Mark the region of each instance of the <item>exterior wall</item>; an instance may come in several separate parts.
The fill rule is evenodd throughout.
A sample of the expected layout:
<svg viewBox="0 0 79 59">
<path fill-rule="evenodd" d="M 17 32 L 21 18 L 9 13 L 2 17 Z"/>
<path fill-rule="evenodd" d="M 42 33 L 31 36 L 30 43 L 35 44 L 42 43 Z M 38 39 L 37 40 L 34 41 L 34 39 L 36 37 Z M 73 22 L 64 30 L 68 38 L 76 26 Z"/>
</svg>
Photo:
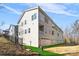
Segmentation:
<svg viewBox="0 0 79 59">
<path fill-rule="evenodd" d="M 9 37 L 11 41 L 15 42 L 15 27 L 13 26 L 11 26 L 9 30 Z"/>
<path fill-rule="evenodd" d="M 19 26 L 15 25 L 15 43 L 18 43 L 18 27 Z"/>
<path fill-rule="evenodd" d="M 45 39 L 47 38 L 43 39 L 40 39 L 39 43 L 40 41 L 40 46 L 45 46 L 53 44 L 51 43 L 53 42 L 49 39 Z"/>
<path fill-rule="evenodd" d="M 54 44 L 60 44 L 60 43 L 63 43 L 65 41 L 63 40 L 63 32 L 61 30 L 59 30 L 59 28 L 53 23 L 50 21 L 49 17 L 46 16 L 44 13 L 42 13 L 41 11 L 39 12 L 39 27 L 40 25 L 44 25 L 44 32 L 42 32 L 40 30 L 39 35 L 40 35 L 39 37 L 40 37 L 40 44 L 42 44 L 42 46 L 46 46 L 46 45 L 54 45 Z M 45 19 L 47 19 L 48 20 L 48 23 L 45 22 Z M 54 31 L 54 34 L 52 35 L 52 31 Z M 56 28 L 52 28 L 52 26 Z M 42 38 L 44 38 L 43 40 Z M 47 40 L 47 39 L 49 39 Z M 49 43 L 47 44 L 47 43 Z M 59 34 L 59 35 L 58 35 Z M 46 40 L 45 39 L 46 39 Z M 45 43 L 44 43 L 45 42 Z M 50 44 L 49 44 L 50 43 Z"/>
<path fill-rule="evenodd" d="M 3 30 L 1 28 L 0 30 L 0 36 L 4 35 L 3 34 Z"/>
<path fill-rule="evenodd" d="M 23 45 L 27 45 L 36 47 L 50 45 L 59 44 L 64 42 L 63 37 L 63 32 L 57 27 L 55 23 L 51 22 L 50 18 L 40 11 L 39 8 L 37 9 L 35 9 L 28 11 L 25 12 L 20 21 L 18 24 L 18 31 L 19 43 Z M 42 32 L 38 29 L 41 29 L 39 27 L 40 25 L 44 25 L 44 32 Z M 37 15 L 36 19 L 32 20 L 32 15 L 36 13 Z M 48 23 L 45 22 L 45 19 L 49 20 L 48 21 Z M 28 28 L 30 28 L 30 33 L 28 33 Z M 52 31 L 54 31 L 54 33 L 52 36 Z M 25 25 L 25 21 L 26 19 L 26 23 Z M 54 28 L 52 28 L 53 25 Z M 26 34 L 25 32 L 26 29 Z"/>
<path fill-rule="evenodd" d="M 9 30 L 9 36 L 10 40 L 14 42 L 15 43 L 16 43 L 18 39 L 17 32 L 18 34 L 17 30 L 17 26 L 13 25 L 12 24 Z"/>
<path fill-rule="evenodd" d="M 18 32 L 21 34 L 19 35 L 18 33 L 19 38 L 19 42 L 20 40 L 22 44 L 27 45 L 38 47 L 39 46 L 38 43 L 38 9 L 36 9 L 31 11 L 25 12 L 25 13 L 22 18 L 18 25 L 19 25 L 18 30 Z M 32 20 L 32 15 L 36 13 L 37 15 L 36 19 Z M 30 33 L 28 33 L 28 28 L 30 28 Z M 27 33 L 25 35 L 25 31 L 26 29 Z M 24 23 L 26 19 L 26 24 L 24 24 Z M 23 23 L 23 26 L 20 25 Z M 22 39 L 22 40 L 21 41 L 21 39 Z"/>
</svg>

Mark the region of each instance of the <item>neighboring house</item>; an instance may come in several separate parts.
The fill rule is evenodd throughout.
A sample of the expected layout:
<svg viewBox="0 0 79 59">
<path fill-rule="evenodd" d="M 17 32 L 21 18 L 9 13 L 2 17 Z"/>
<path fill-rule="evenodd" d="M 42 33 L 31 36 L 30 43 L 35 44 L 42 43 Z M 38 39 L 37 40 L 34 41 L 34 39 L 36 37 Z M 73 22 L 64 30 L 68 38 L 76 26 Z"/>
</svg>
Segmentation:
<svg viewBox="0 0 79 59">
<path fill-rule="evenodd" d="M 18 35 L 19 39 L 18 39 L 20 44 L 24 45 L 28 45 L 36 47 L 38 47 L 50 45 L 59 44 L 64 42 L 63 36 L 63 32 L 53 21 L 40 7 L 35 7 L 37 8 L 29 9 L 26 11 L 25 10 L 19 21 L 18 22 Z"/>
<path fill-rule="evenodd" d="M 8 36 L 9 34 L 9 30 L 7 29 L 5 30 L 3 30 L 3 35 Z"/>
<path fill-rule="evenodd" d="M 16 25 L 10 25 L 9 30 L 9 39 L 15 43 L 18 43 L 18 26 Z"/>
<path fill-rule="evenodd" d="M 4 35 L 3 34 L 3 30 L 1 28 L 0 30 L 0 36 Z"/>
<path fill-rule="evenodd" d="M 4 34 L 3 30 L 1 28 L 0 30 L 0 36 L 3 36 Z"/>
</svg>

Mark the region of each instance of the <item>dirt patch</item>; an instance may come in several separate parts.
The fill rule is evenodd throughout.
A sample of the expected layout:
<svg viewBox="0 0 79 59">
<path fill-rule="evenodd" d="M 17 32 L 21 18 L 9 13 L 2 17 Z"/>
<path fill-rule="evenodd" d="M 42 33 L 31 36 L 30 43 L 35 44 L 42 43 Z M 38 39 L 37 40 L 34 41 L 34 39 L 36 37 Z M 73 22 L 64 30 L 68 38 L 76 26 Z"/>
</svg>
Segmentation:
<svg viewBox="0 0 79 59">
<path fill-rule="evenodd" d="M 23 56 L 34 55 L 36 54 L 30 51 L 25 50 L 27 49 L 21 48 L 23 47 L 18 44 L 15 44 L 3 37 L 0 37 L 0 55 L 11 56 Z"/>
</svg>

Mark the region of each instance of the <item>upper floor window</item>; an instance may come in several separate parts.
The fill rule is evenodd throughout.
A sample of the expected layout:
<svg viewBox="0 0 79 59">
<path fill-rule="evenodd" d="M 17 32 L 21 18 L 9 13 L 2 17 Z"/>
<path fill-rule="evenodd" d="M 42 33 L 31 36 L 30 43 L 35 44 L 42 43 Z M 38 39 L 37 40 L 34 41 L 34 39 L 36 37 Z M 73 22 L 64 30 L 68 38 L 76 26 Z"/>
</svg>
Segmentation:
<svg viewBox="0 0 79 59">
<path fill-rule="evenodd" d="M 25 23 L 26 25 L 26 21 L 25 19 Z"/>
<path fill-rule="evenodd" d="M 58 29 L 54 26 L 51 27 L 56 30 Z"/>
<path fill-rule="evenodd" d="M 54 31 L 52 31 L 52 35 L 54 35 Z"/>
<path fill-rule="evenodd" d="M 26 35 L 27 31 L 25 28 L 25 33 Z"/>
<path fill-rule="evenodd" d="M 28 33 L 30 33 L 30 28 L 28 28 Z"/>
<path fill-rule="evenodd" d="M 36 13 L 32 15 L 32 20 L 36 19 L 37 15 Z"/>
</svg>

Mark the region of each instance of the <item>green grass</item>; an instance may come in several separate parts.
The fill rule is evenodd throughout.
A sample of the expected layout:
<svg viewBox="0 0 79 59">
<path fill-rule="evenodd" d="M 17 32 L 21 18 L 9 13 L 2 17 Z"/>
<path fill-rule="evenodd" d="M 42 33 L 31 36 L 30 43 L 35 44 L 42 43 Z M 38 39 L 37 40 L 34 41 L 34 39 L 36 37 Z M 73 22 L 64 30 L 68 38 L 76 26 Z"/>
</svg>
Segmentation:
<svg viewBox="0 0 79 59">
<path fill-rule="evenodd" d="M 63 56 L 65 54 L 60 54 L 51 52 L 45 51 L 40 48 L 29 46 L 24 45 L 24 46 L 22 47 L 31 49 L 31 51 L 36 52 L 40 54 L 40 56 Z"/>
<path fill-rule="evenodd" d="M 54 45 L 43 46 L 43 48 L 45 48 L 56 47 L 64 44 L 63 42 L 62 44 L 58 44 Z"/>
</svg>

